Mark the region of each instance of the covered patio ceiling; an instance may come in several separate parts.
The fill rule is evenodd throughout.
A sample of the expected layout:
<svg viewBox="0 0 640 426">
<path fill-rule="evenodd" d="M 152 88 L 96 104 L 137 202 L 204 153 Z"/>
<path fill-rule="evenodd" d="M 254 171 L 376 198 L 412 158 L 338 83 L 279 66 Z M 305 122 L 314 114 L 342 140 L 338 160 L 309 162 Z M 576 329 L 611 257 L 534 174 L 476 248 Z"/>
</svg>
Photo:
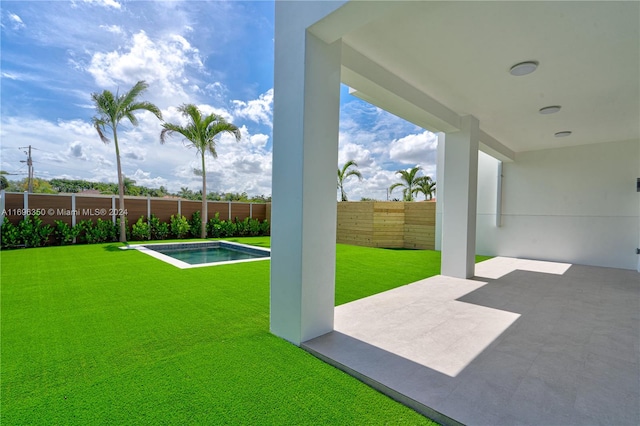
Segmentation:
<svg viewBox="0 0 640 426">
<path fill-rule="evenodd" d="M 530 1 L 494 2 L 425 1 L 421 2 L 349 2 L 310 28 L 314 34 L 329 43 L 342 38 L 342 81 L 352 88 L 354 94 L 431 131 L 455 131 L 459 117 L 470 114 L 480 120 L 482 149 L 504 160 L 512 159 L 517 152 L 640 138 L 640 3 L 603 1 L 563 2 Z M 530 75 L 516 77 L 508 73 L 512 65 L 529 60 L 539 61 L 539 68 Z M 557 114 L 543 115 L 538 112 L 541 108 L 559 104 L 562 108 Z M 554 137 L 555 132 L 572 131 L 569 137 Z"/>
</svg>

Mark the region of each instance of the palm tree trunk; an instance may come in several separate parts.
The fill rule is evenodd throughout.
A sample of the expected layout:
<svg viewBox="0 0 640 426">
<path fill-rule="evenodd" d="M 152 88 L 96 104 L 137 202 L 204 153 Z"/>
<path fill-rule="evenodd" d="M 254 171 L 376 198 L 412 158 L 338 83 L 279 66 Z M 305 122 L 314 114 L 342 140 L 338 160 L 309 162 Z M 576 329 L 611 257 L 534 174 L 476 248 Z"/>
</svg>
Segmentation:
<svg viewBox="0 0 640 426">
<path fill-rule="evenodd" d="M 114 126 L 113 130 L 115 147 L 116 151 L 117 170 L 118 178 L 119 205 L 120 219 L 120 233 L 119 242 L 126 242 L 126 217 L 124 213 L 125 209 L 124 204 L 124 188 L 120 156 L 116 129 Z"/>
<path fill-rule="evenodd" d="M 207 217 L 208 217 L 206 185 L 205 157 L 205 153 L 203 148 L 202 153 L 202 177 L 203 181 L 202 186 L 202 191 L 201 226 L 201 238 L 206 238 L 207 233 L 206 229 Z"/>
</svg>

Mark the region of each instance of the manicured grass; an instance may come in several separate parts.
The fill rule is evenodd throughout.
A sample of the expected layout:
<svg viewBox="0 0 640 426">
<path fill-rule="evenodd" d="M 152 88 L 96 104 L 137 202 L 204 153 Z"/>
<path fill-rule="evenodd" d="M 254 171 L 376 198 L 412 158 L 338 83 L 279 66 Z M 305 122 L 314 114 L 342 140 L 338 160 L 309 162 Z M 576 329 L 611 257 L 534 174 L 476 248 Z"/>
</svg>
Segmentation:
<svg viewBox="0 0 640 426">
<path fill-rule="evenodd" d="M 1 392 L 0 422 L 7 425 L 26 424 L 429 424 L 429 420 L 269 333 L 269 261 L 181 270 L 133 250 L 119 251 L 120 243 L 7 251 L 0 252 L 1 280 Z M 339 304 L 438 273 L 439 254 L 432 252 L 378 250 L 338 245 L 336 300 Z M 247 243 L 268 246 L 269 238 L 243 239 Z"/>
</svg>

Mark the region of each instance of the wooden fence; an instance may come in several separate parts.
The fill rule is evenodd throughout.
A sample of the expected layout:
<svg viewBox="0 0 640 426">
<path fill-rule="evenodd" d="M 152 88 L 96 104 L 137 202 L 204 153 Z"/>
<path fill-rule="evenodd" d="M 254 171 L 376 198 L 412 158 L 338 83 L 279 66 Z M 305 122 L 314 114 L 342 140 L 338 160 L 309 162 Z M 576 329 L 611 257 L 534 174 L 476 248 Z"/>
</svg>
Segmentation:
<svg viewBox="0 0 640 426">
<path fill-rule="evenodd" d="M 430 249 L 435 249 L 435 202 L 338 202 L 337 207 L 337 242 L 370 247 Z M 28 214 L 39 213 L 44 224 L 54 225 L 54 220 L 61 220 L 72 226 L 84 219 L 102 219 L 115 221 L 118 216 L 119 201 L 117 196 L 104 195 L 6 193 L 0 191 L 0 211 L 15 225 Z M 201 202 L 171 198 L 132 197 L 128 195 L 125 199 L 126 213 L 130 226 L 141 217 L 147 218 L 152 214 L 164 222 L 169 222 L 171 215 L 181 214 L 190 219 L 193 213 L 201 210 Z M 221 220 L 253 218 L 263 221 L 271 219 L 271 204 L 208 201 L 208 219 L 213 218 L 217 212 Z"/>
<path fill-rule="evenodd" d="M 341 243 L 372 247 L 395 248 L 435 249 L 435 202 L 373 202 L 339 202 L 337 213 L 337 242 Z"/>
<path fill-rule="evenodd" d="M 27 214 L 38 213 L 44 224 L 54 225 L 54 220 L 60 220 L 72 225 L 86 219 L 94 219 L 111 220 L 115 223 L 116 219 L 119 215 L 119 203 L 118 196 L 105 195 L 51 194 L 5 193 L 3 190 L 0 195 L 0 209 L 3 217 L 6 216 L 14 225 L 24 219 Z M 202 205 L 201 201 L 193 201 L 174 198 L 159 198 L 126 196 L 124 205 L 130 226 L 138 220 L 141 216 L 147 218 L 152 214 L 156 216 L 163 222 L 169 222 L 171 215 L 181 214 L 190 219 L 194 212 L 201 210 Z M 217 212 L 221 220 L 253 218 L 260 220 L 270 219 L 270 206 L 262 203 L 220 202 L 208 201 L 208 219 L 213 218 Z"/>
</svg>

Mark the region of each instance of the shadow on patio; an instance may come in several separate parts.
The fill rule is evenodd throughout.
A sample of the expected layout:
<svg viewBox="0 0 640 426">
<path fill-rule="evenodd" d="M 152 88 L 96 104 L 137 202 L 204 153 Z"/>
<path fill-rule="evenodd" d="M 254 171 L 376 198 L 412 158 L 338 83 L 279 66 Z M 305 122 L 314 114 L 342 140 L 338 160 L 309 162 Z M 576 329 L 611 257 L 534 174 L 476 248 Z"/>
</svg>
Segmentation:
<svg viewBox="0 0 640 426">
<path fill-rule="evenodd" d="M 638 424 L 640 420 L 640 308 L 640 274 L 634 271 L 504 258 L 495 258 L 476 265 L 476 279 L 466 280 L 438 276 L 337 307 L 335 311 L 335 331 L 304 343 L 304 348 L 387 394 L 441 422 L 473 424 Z"/>
</svg>

